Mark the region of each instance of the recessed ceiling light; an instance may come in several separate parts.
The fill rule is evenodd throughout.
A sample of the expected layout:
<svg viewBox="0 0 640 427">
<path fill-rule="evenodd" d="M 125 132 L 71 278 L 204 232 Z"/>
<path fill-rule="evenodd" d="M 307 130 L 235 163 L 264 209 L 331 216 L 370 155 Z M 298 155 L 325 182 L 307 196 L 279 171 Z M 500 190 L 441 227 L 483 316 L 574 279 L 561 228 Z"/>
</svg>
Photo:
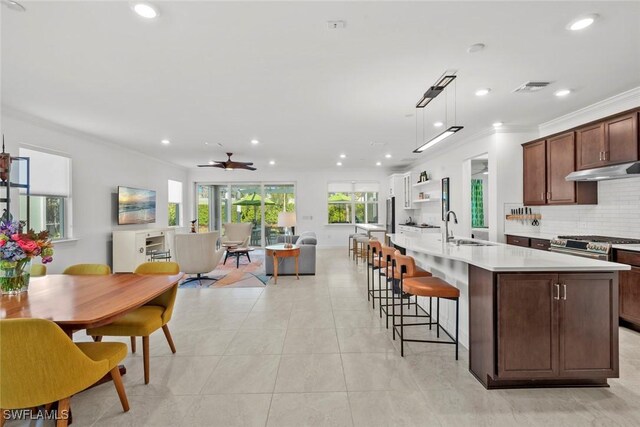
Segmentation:
<svg viewBox="0 0 640 427">
<path fill-rule="evenodd" d="M 135 12 L 140 16 L 147 19 L 153 19 L 159 16 L 159 10 L 153 5 L 149 3 L 135 3 L 132 7 Z"/>
<path fill-rule="evenodd" d="M 572 92 L 571 91 L 570 89 L 562 89 L 555 92 L 554 95 L 558 97 L 563 97 L 568 95 Z"/>
<path fill-rule="evenodd" d="M 484 50 L 485 46 L 485 44 L 481 43 L 477 43 L 472 45 L 467 49 L 468 54 L 469 53 L 475 53 Z"/>
<path fill-rule="evenodd" d="M 161 143 L 165 145 L 166 145 L 170 144 L 170 140 L 166 139 L 162 139 L 164 140 L 161 140 Z"/>
<path fill-rule="evenodd" d="M 272 161 L 269 161 L 269 165 L 275 165 L 275 161 L 274 160 L 270 160 Z"/>
<path fill-rule="evenodd" d="M 21 4 L 16 1 L 10 0 L 2 0 L 2 2 L 8 9 L 19 12 L 25 12 L 26 8 Z"/>
<path fill-rule="evenodd" d="M 578 18 L 567 25 L 566 29 L 573 31 L 578 31 L 586 28 L 592 25 L 599 16 L 600 15 L 594 14 L 590 14 Z"/>
<path fill-rule="evenodd" d="M 340 156 L 339 157 L 343 159 L 347 157 L 346 156 L 345 154 L 340 154 Z"/>
<path fill-rule="evenodd" d="M 504 124 L 501 122 L 495 122 L 491 125 L 495 128 L 498 128 L 502 126 Z"/>
<path fill-rule="evenodd" d="M 377 163 L 376 161 L 376 166 L 381 166 L 382 164 L 382 162 L 378 161 Z"/>
<path fill-rule="evenodd" d="M 338 166 L 342 166 L 342 162 L 337 162 L 336 165 Z"/>
<path fill-rule="evenodd" d="M 437 121 L 439 122 L 436 122 L 432 125 L 437 128 L 438 128 L 443 126 L 443 122 Z"/>
<path fill-rule="evenodd" d="M 255 145 L 259 144 L 259 140 L 255 139 L 252 139 L 251 142 L 254 146 Z"/>
<path fill-rule="evenodd" d="M 392 157 L 392 155 L 390 154 L 386 154 L 385 157 L 386 158 L 388 159 Z"/>
<path fill-rule="evenodd" d="M 487 95 L 490 91 L 492 89 L 487 88 L 484 88 L 477 90 L 475 93 L 476 96 L 483 96 Z"/>
</svg>

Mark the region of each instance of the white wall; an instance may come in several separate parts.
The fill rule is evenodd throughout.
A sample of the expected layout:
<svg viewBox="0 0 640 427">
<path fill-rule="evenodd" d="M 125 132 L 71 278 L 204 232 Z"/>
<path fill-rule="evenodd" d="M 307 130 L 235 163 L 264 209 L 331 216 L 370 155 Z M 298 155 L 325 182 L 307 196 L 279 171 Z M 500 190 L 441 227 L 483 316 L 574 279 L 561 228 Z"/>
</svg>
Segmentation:
<svg viewBox="0 0 640 427">
<path fill-rule="evenodd" d="M 425 170 L 435 179 L 450 178 L 450 209 L 456 212 L 460 224 L 450 224 L 455 235 L 471 237 L 470 197 L 471 159 L 488 152 L 490 174 L 488 178 L 488 221 L 491 225 L 489 239 L 502 242 L 504 222 L 502 219 L 504 203 L 522 200 L 522 163 L 521 144 L 538 135 L 530 131 L 505 129 L 498 132 L 461 141 L 447 149 L 442 149 L 434 155 L 424 154 L 425 160 L 410 169 L 416 175 Z M 425 203 L 413 212 L 413 216 L 419 223 L 442 224 L 440 211 L 441 203 Z"/>
<path fill-rule="evenodd" d="M 9 152 L 17 153 L 20 146 L 35 149 L 39 148 L 70 157 L 72 161 L 72 208 L 73 236 L 77 241 L 60 242 L 55 245 L 54 261 L 49 267 L 50 272 L 59 273 L 68 265 L 82 262 L 111 263 L 111 231 L 118 229 L 167 228 L 168 215 L 167 208 L 168 178 L 186 183 L 187 171 L 141 154 L 77 132 L 37 119 L 4 110 L 2 118 L 2 127 Z M 117 226 L 115 197 L 119 185 L 157 190 L 156 224 Z"/>
<path fill-rule="evenodd" d="M 385 198 L 388 193 L 387 173 L 381 168 L 359 169 L 340 168 L 336 167 L 327 169 L 314 169 L 311 159 L 306 168 L 278 165 L 253 172 L 247 171 L 234 171 L 230 172 L 218 169 L 208 168 L 190 169 L 188 179 L 188 184 L 185 191 L 189 194 L 185 220 L 188 221 L 194 218 L 194 209 L 195 183 L 262 182 L 278 182 L 295 183 L 296 189 L 297 231 L 315 231 L 318 236 L 318 244 L 325 246 L 346 246 L 348 239 L 348 234 L 354 232 L 354 225 L 327 225 L 327 184 L 332 181 L 376 181 L 380 183 L 379 221 L 384 224 L 385 208 Z"/>
</svg>

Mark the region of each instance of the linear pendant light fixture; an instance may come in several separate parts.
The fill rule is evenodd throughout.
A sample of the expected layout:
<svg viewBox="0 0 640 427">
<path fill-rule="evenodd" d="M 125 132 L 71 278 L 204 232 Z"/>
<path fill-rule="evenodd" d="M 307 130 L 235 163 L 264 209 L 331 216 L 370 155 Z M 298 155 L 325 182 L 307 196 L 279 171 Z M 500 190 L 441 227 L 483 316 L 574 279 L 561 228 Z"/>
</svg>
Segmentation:
<svg viewBox="0 0 640 427">
<path fill-rule="evenodd" d="M 443 76 L 432 86 L 426 91 L 416 105 L 416 108 L 424 108 L 446 88 L 456 77 L 455 75 L 445 72 Z"/>
<path fill-rule="evenodd" d="M 456 70 L 446 70 L 434 85 L 429 88 L 418 102 L 415 108 L 423 108 L 442 92 L 443 92 L 448 85 L 456 79 Z M 445 130 L 416 148 L 412 153 L 421 153 L 463 129 L 463 126 L 455 125 L 451 125 Z M 456 95 L 454 90 L 454 118 L 453 122 L 455 123 L 457 118 L 456 109 Z M 445 103 L 445 125 L 448 125 L 446 118 L 448 110 L 448 103 Z M 416 140 L 417 139 L 418 132 L 416 128 Z M 448 101 L 448 96 L 444 98 Z M 423 123 L 424 121 L 424 112 L 423 114 Z M 416 120 L 416 126 L 417 128 L 417 118 Z"/>
<path fill-rule="evenodd" d="M 420 153 L 433 146 L 454 134 L 464 128 L 461 126 L 451 126 L 446 130 L 425 143 L 413 151 L 415 153 Z"/>
</svg>

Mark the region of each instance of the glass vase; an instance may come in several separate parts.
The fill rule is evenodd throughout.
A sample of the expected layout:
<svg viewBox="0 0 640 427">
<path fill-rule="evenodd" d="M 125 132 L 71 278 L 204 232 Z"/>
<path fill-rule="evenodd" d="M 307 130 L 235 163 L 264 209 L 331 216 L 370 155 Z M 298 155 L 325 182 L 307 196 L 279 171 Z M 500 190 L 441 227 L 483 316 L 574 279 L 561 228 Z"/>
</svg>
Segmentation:
<svg viewBox="0 0 640 427">
<path fill-rule="evenodd" d="M 23 292 L 27 292 L 30 280 L 31 262 L 30 260 L 25 262 L 19 262 L 16 266 L 10 267 L 0 265 L 0 290 L 2 295 L 16 295 Z"/>
</svg>

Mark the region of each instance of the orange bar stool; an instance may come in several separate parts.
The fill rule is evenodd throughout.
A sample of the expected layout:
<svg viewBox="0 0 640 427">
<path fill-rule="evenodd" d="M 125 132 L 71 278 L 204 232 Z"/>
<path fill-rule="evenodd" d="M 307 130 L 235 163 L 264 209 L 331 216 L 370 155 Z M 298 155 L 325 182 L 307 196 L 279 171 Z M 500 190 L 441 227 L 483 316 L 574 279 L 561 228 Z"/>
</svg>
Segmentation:
<svg viewBox="0 0 640 427">
<path fill-rule="evenodd" d="M 386 267 L 382 272 L 386 277 L 385 302 L 383 310 L 387 317 L 387 329 L 389 317 L 394 316 L 396 306 L 404 304 L 403 298 L 408 297 L 401 292 L 400 281 L 401 277 L 399 268 L 396 261 L 397 255 L 401 255 L 401 252 L 392 247 L 382 247 L 383 254 L 387 253 L 389 261 Z M 430 273 L 414 265 L 410 269 L 404 272 L 406 277 L 432 277 Z M 417 314 L 417 298 L 415 303 L 412 303 L 409 297 L 407 304 L 408 308 L 415 304 Z M 400 297 L 400 301 L 396 303 L 396 297 Z M 388 301 L 391 294 L 391 303 Z"/>
<path fill-rule="evenodd" d="M 401 356 L 404 356 L 404 342 L 418 342 L 427 343 L 450 344 L 455 345 L 455 359 L 458 360 L 459 303 L 460 290 L 439 278 L 426 276 L 418 277 L 408 277 L 405 273 L 416 264 L 413 257 L 402 255 L 398 251 L 395 256 L 396 265 L 400 273 L 400 285 L 402 290 L 407 293 L 416 297 L 416 308 L 418 295 L 422 297 L 436 298 L 436 321 L 434 324 L 430 312 L 429 315 L 410 315 L 405 313 L 404 308 L 404 304 L 400 304 L 399 324 L 396 323 L 396 316 L 394 310 L 393 323 L 393 330 L 394 339 L 397 332 L 401 342 Z M 406 339 L 404 336 L 404 328 L 411 326 L 418 326 L 421 325 L 432 325 L 436 326 L 436 337 L 439 338 L 441 329 L 451 340 L 451 341 Z M 455 301 L 456 310 L 455 329 L 455 338 L 444 328 L 439 324 L 440 298 Z M 430 318 L 428 323 L 417 323 L 405 324 L 404 319 L 409 316 Z"/>
<path fill-rule="evenodd" d="M 379 290 L 375 291 L 375 271 L 380 269 L 383 264 L 382 259 L 382 246 L 381 242 L 373 238 L 369 240 L 367 248 L 367 285 L 368 301 L 372 301 L 372 308 L 375 309 L 375 299 L 380 297 Z M 386 267 L 386 263 L 384 263 L 384 267 Z"/>
</svg>

